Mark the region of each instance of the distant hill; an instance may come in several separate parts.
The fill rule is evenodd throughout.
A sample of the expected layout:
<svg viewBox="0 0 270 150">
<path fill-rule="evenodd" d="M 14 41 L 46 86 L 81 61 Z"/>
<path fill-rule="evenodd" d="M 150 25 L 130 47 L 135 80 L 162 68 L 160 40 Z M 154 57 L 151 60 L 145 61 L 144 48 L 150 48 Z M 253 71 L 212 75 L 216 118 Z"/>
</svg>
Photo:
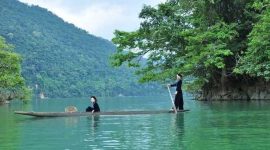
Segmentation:
<svg viewBox="0 0 270 150">
<path fill-rule="evenodd" d="M 60 18 L 45 9 L 35 6 L 29 6 L 15 0 L 0 0 L 0 36 L 3 36 L 7 42 L 13 44 L 17 53 L 21 54 L 23 59 L 22 68 L 22 73 L 26 81 L 27 85 L 34 89 L 35 94 L 45 93 L 45 96 L 52 97 L 66 97 L 87 96 L 92 94 L 99 95 L 144 95 L 155 94 L 157 87 L 153 84 L 141 85 L 137 83 L 137 78 L 133 76 L 133 71 L 126 68 L 115 69 L 110 67 L 109 62 L 109 57 L 115 50 L 115 46 L 109 41 L 89 34 L 85 31 L 65 22 Z"/>
</svg>

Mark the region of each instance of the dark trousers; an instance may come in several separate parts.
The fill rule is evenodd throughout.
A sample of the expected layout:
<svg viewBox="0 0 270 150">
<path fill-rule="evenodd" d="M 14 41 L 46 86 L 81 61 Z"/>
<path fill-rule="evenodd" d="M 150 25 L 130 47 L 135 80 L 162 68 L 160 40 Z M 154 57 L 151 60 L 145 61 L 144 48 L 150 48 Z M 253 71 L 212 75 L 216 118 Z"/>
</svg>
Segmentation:
<svg viewBox="0 0 270 150">
<path fill-rule="evenodd" d="M 91 112 L 95 109 L 93 108 L 89 106 L 89 107 L 86 108 L 86 112 Z"/>
<path fill-rule="evenodd" d="M 174 103 L 177 110 L 178 109 L 183 110 L 183 104 L 184 106 L 183 97 L 182 91 L 178 91 L 176 95 L 175 94 L 175 99 Z"/>
</svg>

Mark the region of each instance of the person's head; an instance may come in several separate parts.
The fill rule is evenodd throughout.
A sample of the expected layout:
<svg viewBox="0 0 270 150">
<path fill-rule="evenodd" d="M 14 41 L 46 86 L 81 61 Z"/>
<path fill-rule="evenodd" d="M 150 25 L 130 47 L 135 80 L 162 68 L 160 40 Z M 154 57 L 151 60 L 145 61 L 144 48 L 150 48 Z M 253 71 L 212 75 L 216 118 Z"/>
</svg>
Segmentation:
<svg viewBox="0 0 270 150">
<path fill-rule="evenodd" d="M 182 79 L 182 75 L 183 74 L 179 73 L 177 75 L 177 80 L 181 80 Z"/>
<path fill-rule="evenodd" d="M 92 103 L 97 103 L 97 98 L 95 96 L 91 96 L 90 98 Z"/>
</svg>

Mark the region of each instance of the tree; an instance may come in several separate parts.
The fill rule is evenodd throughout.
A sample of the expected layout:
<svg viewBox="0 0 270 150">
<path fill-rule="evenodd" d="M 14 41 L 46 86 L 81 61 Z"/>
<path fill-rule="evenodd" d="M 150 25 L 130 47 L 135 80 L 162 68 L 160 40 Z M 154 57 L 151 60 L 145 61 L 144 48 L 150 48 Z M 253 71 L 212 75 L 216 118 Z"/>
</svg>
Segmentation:
<svg viewBox="0 0 270 150">
<path fill-rule="evenodd" d="M 268 65 L 269 55 L 269 19 L 269 1 L 262 2 L 253 0 L 197 0 L 193 1 L 185 0 L 168 0 L 167 2 L 160 4 L 156 7 L 144 6 L 139 16 L 142 20 L 139 30 L 132 32 L 115 31 L 115 36 L 113 40 L 117 47 L 117 51 L 112 57 L 112 65 L 119 66 L 125 63 L 137 68 L 137 72 L 141 77 L 141 81 L 145 82 L 150 81 L 157 80 L 161 81 L 171 77 L 178 72 L 180 72 L 187 76 L 195 77 L 194 79 L 187 87 L 197 93 L 201 91 L 202 95 L 201 99 L 228 99 L 235 98 L 240 99 L 249 98 L 253 93 L 246 93 L 250 90 L 242 90 L 246 86 L 260 80 L 259 76 L 267 79 L 270 73 Z M 140 59 L 145 56 L 147 57 L 146 63 L 141 64 Z M 255 6 L 259 7 L 264 10 L 256 10 Z M 256 44 L 262 45 L 259 50 Z M 259 58 L 254 58 L 254 54 L 257 54 Z M 248 61 L 250 66 L 246 67 Z M 260 73 L 256 67 L 261 69 Z M 236 95 L 237 91 L 240 94 Z M 252 57 L 255 59 L 248 58 Z M 255 18 L 260 17 L 260 19 Z"/>
<path fill-rule="evenodd" d="M 1 36 L 0 39 L 0 102 L 7 100 L 17 99 L 16 98 L 25 100 L 30 97 L 30 93 L 29 89 L 26 88 L 24 80 L 22 76 L 21 75 L 21 66 L 20 68 L 21 59 L 19 55 L 13 52 L 12 51 L 13 47 L 5 42 L 5 41 Z"/>
<path fill-rule="evenodd" d="M 248 36 L 248 46 L 247 50 L 244 55 L 240 60 L 238 66 L 234 71 L 242 74 L 247 74 L 253 77 L 260 77 L 264 78 L 269 81 L 270 79 L 270 40 L 269 42 L 270 36 L 270 7 L 269 2 L 263 1 L 255 1 L 251 7 L 253 8 L 260 13 L 255 16 L 255 20 L 256 18 L 258 20 L 251 31 Z"/>
</svg>

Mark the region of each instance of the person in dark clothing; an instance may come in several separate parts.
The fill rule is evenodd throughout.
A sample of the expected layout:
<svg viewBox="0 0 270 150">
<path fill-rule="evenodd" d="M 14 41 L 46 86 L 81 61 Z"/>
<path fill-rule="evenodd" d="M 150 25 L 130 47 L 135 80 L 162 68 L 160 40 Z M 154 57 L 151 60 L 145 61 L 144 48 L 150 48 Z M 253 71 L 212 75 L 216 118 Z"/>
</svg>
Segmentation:
<svg viewBox="0 0 270 150">
<path fill-rule="evenodd" d="M 183 106 L 184 104 L 183 100 L 182 87 L 181 89 L 182 83 L 182 76 L 179 72 L 177 75 L 177 82 L 173 84 L 169 84 L 170 87 L 175 87 L 176 85 L 176 93 L 174 103 L 177 110 L 183 110 Z"/>
<path fill-rule="evenodd" d="M 97 102 L 97 98 L 94 96 L 92 96 L 90 97 L 93 107 L 90 106 L 86 108 L 86 112 L 92 112 L 92 113 L 96 112 L 100 112 L 100 110 L 99 106 Z"/>
</svg>

